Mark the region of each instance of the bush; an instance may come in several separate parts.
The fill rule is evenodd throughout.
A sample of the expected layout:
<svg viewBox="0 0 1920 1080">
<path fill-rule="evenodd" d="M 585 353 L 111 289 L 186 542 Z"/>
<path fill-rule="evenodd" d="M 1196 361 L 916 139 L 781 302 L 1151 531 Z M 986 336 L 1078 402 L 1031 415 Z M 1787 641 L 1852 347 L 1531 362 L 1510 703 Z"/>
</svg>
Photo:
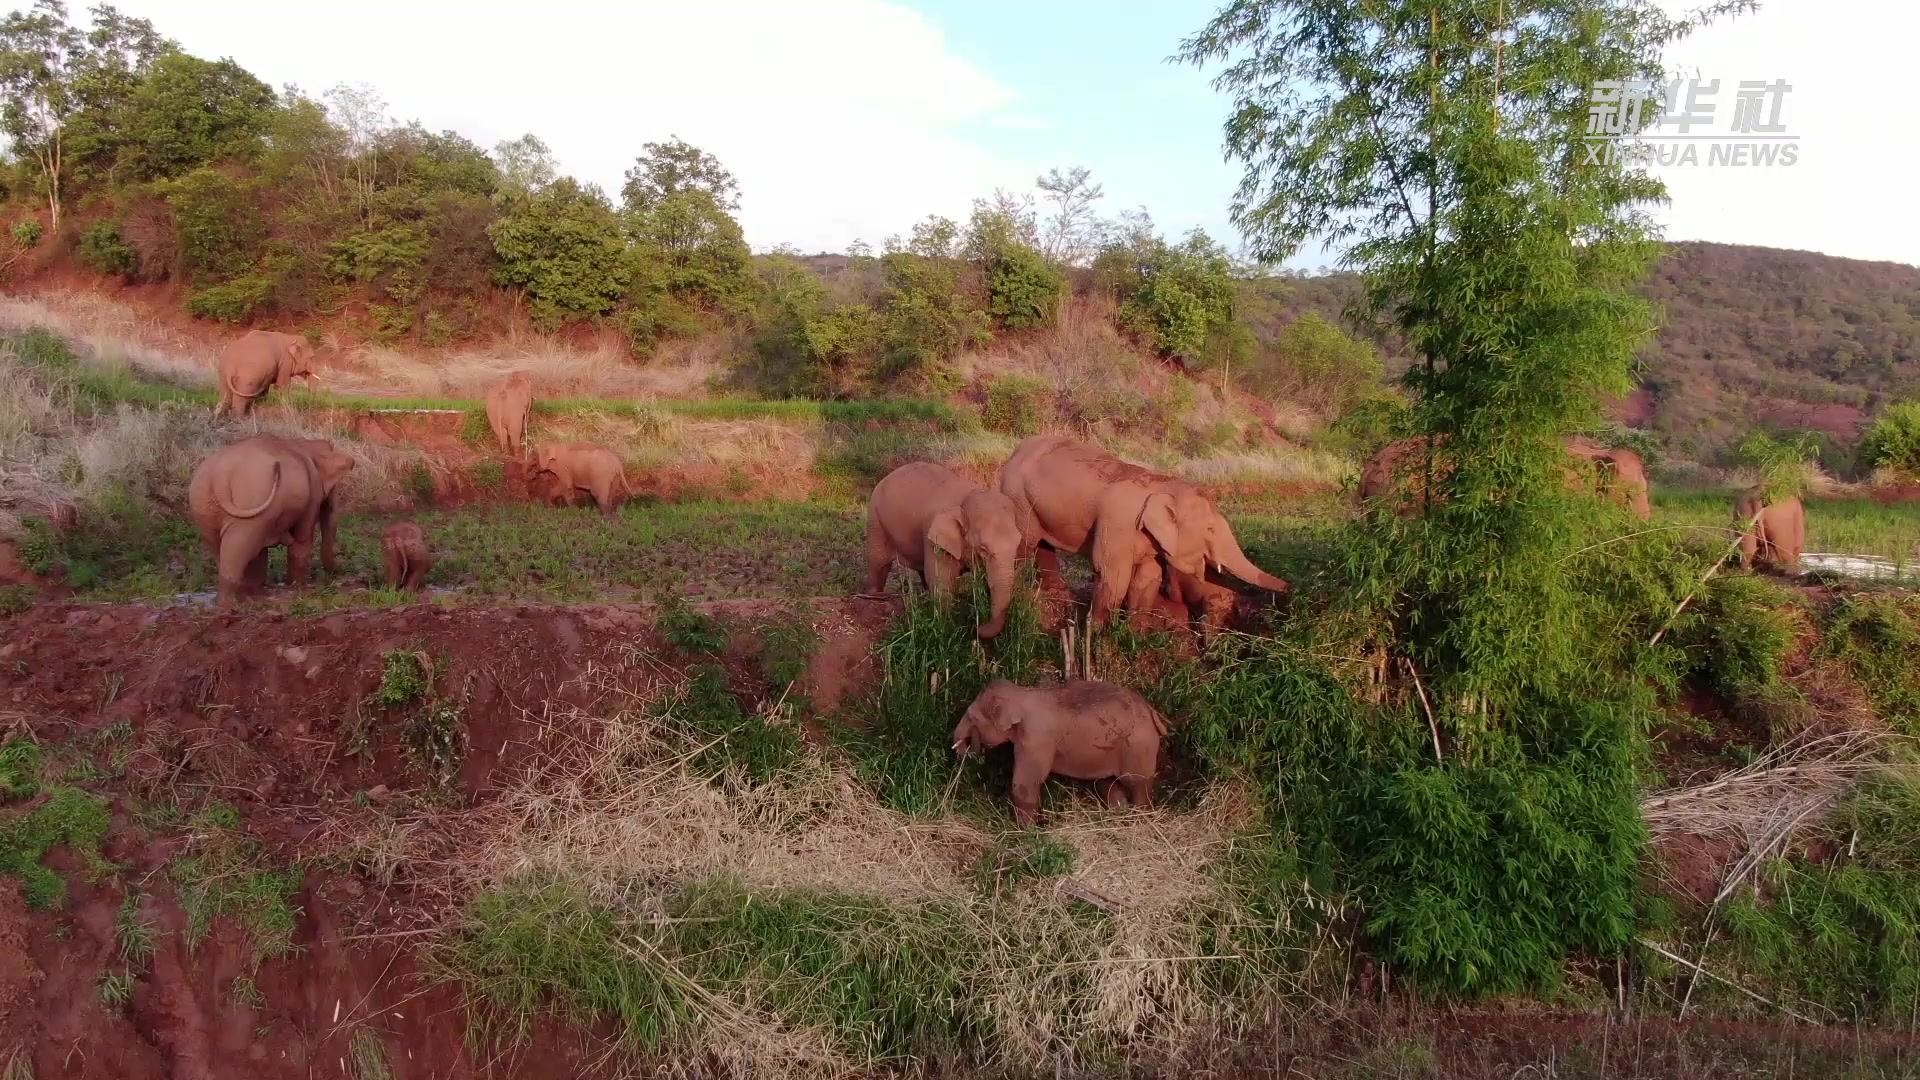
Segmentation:
<svg viewBox="0 0 1920 1080">
<path fill-rule="evenodd" d="M 1211 335 L 1233 322 L 1234 288 L 1228 254 L 1203 231 L 1196 228 L 1180 245 L 1171 245 L 1157 238 L 1146 241 L 1143 248 L 1110 248 L 1095 270 L 1128 288 L 1119 313 L 1122 325 L 1143 337 L 1161 354 L 1190 360 L 1201 357 Z"/>
<path fill-rule="evenodd" d="M 1039 252 L 1025 246 L 1014 245 L 997 252 L 985 265 L 990 312 L 1005 328 L 1018 330 L 1043 325 L 1051 320 L 1058 305 L 1063 282 L 1060 276 Z"/>
<path fill-rule="evenodd" d="M 248 323 L 269 305 L 274 291 L 274 281 L 266 276 L 253 275 L 237 278 L 227 283 L 195 289 L 187 295 L 186 305 L 192 315 L 232 324 Z"/>
<path fill-rule="evenodd" d="M 494 272 L 497 283 L 522 287 L 532 301 L 531 312 L 536 324 L 550 330 L 565 319 L 598 316 L 611 310 L 626 291 L 630 267 L 618 217 L 599 189 L 565 178 L 533 195 L 512 203 L 507 214 L 487 227 L 500 263 Z"/>
<path fill-rule="evenodd" d="M 35 247 L 43 236 L 43 227 L 37 218 L 30 217 L 15 223 L 10 231 L 13 240 L 18 247 L 28 249 Z"/>
<path fill-rule="evenodd" d="M 114 221 L 102 219 L 89 227 L 81 235 L 79 249 L 81 261 L 96 272 L 103 274 L 117 274 L 131 279 L 138 269 L 138 252 L 122 240 L 118 226 Z"/>
<path fill-rule="evenodd" d="M 1020 437 L 1037 434 L 1051 418 L 1051 386 L 1046 380 L 1028 376 L 1009 375 L 993 378 L 986 387 L 986 402 L 983 416 L 984 426 L 989 430 Z"/>
<path fill-rule="evenodd" d="M 1862 439 L 1859 451 L 1860 462 L 1867 470 L 1885 469 L 1904 479 L 1920 479 L 1920 401 L 1905 401 L 1889 405 L 1867 430 Z"/>
<path fill-rule="evenodd" d="M 991 340 L 990 319 L 962 290 L 952 267 L 942 261 L 896 252 L 882 258 L 890 286 L 884 309 L 883 378 L 902 380 L 926 389 L 943 390 L 952 376 L 947 362 L 964 347 L 981 345 Z"/>
<path fill-rule="evenodd" d="M 252 270 L 265 237 L 265 226 L 250 185 L 204 166 L 162 187 L 175 220 L 181 276 L 194 283 L 216 282 Z"/>
</svg>

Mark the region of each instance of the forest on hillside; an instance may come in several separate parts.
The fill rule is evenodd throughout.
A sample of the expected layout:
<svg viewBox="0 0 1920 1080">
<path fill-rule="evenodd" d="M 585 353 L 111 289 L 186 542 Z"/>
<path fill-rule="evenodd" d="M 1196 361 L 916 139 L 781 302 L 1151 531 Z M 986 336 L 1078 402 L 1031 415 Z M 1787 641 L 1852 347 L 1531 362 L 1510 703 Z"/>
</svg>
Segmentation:
<svg viewBox="0 0 1920 1080">
<path fill-rule="evenodd" d="M 879 243 L 814 257 L 777 245 L 755 253 L 737 220 L 739 184 L 719 159 L 671 135 L 642 145 L 616 194 L 567 176 L 534 133 L 485 149 L 458 133 L 393 121 L 373 87 L 278 92 L 234 61 L 189 55 L 148 22 L 99 6 L 82 21 L 51 0 L 0 21 L 0 116 L 10 148 L 0 171 L 7 225 L 0 262 L 17 290 L 47 276 L 79 272 L 214 323 L 319 327 L 342 338 L 429 350 L 481 343 L 517 325 L 551 333 L 615 333 L 642 362 L 668 342 L 712 339 L 729 367 L 724 391 L 774 397 L 855 398 L 959 391 L 956 361 L 1057 322 L 1072 304 L 1113 325 L 1140 354 L 1298 411 L 1312 430 L 1391 398 L 1386 377 L 1405 369 L 1392 335 L 1357 319 L 1358 278 L 1273 272 L 1236 259 L 1204 231 L 1166 238 L 1143 208 L 1107 215 L 1101 185 L 1083 168 L 1054 168 L 1027 191 L 996 191 L 976 200 L 965 221 L 934 214 Z M 1844 446 L 1885 402 L 1914 394 L 1920 269 L 1795 252 L 1677 243 L 1645 289 L 1666 311 L 1666 327 L 1644 352 L 1641 379 L 1652 405 L 1626 418 L 1663 436 L 1676 456 L 1713 461 L 1753 428 L 1820 430 Z M 1074 410 L 1097 422 L 1109 408 L 1092 401 Z"/>
</svg>

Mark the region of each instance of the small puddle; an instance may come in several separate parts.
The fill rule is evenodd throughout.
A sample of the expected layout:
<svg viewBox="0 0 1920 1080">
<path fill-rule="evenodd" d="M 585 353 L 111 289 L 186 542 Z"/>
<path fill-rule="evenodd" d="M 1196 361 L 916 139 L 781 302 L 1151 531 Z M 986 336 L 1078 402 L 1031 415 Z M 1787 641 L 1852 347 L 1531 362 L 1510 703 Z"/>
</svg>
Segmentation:
<svg viewBox="0 0 1920 1080">
<path fill-rule="evenodd" d="M 1802 553 L 1802 563 L 1806 569 L 1828 572 L 1850 577 L 1885 580 L 1920 579 L 1920 567 L 1911 562 L 1901 563 L 1886 557 L 1823 553 Z"/>
</svg>

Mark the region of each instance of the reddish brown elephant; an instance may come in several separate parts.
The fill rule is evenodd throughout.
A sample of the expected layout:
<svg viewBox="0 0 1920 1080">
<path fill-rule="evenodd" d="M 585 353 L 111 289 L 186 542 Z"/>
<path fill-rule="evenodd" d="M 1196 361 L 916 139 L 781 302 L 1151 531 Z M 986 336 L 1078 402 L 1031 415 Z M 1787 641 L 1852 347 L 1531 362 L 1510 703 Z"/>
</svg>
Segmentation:
<svg viewBox="0 0 1920 1080">
<path fill-rule="evenodd" d="M 500 450 L 511 457 L 518 458 L 523 455 L 525 447 L 524 439 L 533 400 L 532 382 L 526 373 L 516 371 L 487 390 L 484 401 L 487 418 Z"/>
<path fill-rule="evenodd" d="M 1570 436 L 1562 443 L 1570 457 L 1593 464 L 1593 473 L 1581 468 L 1568 469 L 1568 488 L 1581 491 L 1592 483 L 1599 493 L 1627 505 L 1640 520 L 1651 520 L 1650 486 L 1641 457 L 1632 450 L 1605 447 L 1583 436 Z M 1397 440 L 1384 446 L 1363 466 L 1358 487 L 1359 497 L 1370 504 L 1400 488 L 1403 492 L 1396 509 L 1403 517 L 1419 511 L 1424 483 L 1420 474 L 1425 470 L 1427 441 L 1421 436 Z M 1450 462 L 1437 457 L 1433 464 L 1436 479 L 1444 478 L 1453 469 Z M 1435 448 L 1446 445 L 1447 436 L 1443 434 L 1434 437 Z"/>
<path fill-rule="evenodd" d="M 1798 497 L 1790 496 L 1765 503 L 1762 490 L 1756 487 L 1738 496 L 1735 502 L 1735 515 L 1743 531 L 1740 543 L 1742 568 L 1750 568 L 1756 559 L 1784 573 L 1798 573 L 1805 544 L 1805 512 L 1803 503 Z"/>
<path fill-rule="evenodd" d="M 565 496 L 570 505 L 575 491 L 589 492 L 602 514 L 609 518 L 614 517 L 619 498 L 629 490 L 621 459 L 610 450 L 594 444 L 578 442 L 544 444 L 537 453 L 538 470 L 551 475 L 555 490 Z"/>
<path fill-rule="evenodd" d="M 294 378 L 306 378 L 310 388 L 319 378 L 313 367 L 314 354 L 311 345 L 300 335 L 253 329 L 231 344 L 221 353 L 216 366 L 219 398 L 214 411 L 215 419 L 228 412 L 245 417 L 255 400 L 274 388 L 286 391 Z"/>
<path fill-rule="evenodd" d="M 867 534 L 868 594 L 880 594 L 896 559 L 918 574 L 931 594 L 943 598 L 951 595 L 959 575 L 979 560 L 987 575 L 991 607 L 988 621 L 976 627 L 979 638 L 990 639 L 1002 632 L 1013 590 L 1013 579 L 1021 547 L 1021 536 L 1012 502 L 1008 498 L 938 464 L 917 461 L 897 468 L 881 480 L 870 495 Z"/>
<path fill-rule="evenodd" d="M 294 586 L 306 585 L 315 530 L 322 534 L 322 564 L 330 571 L 337 571 L 334 488 L 355 462 L 324 440 L 298 440 L 263 434 L 229 445 L 209 456 L 195 469 L 188 491 L 190 515 L 217 565 L 218 604 L 226 607 L 264 588 L 269 549 L 284 543 L 288 549 L 288 582 Z"/>
<path fill-rule="evenodd" d="M 1121 604 L 1149 606 L 1167 571 L 1203 581 L 1210 566 L 1243 581 L 1274 592 L 1288 592 L 1289 584 L 1254 565 L 1241 550 L 1227 521 L 1199 490 L 1188 483 L 1128 464 L 1101 449 L 1060 436 L 1038 436 L 1022 441 L 1001 471 L 1000 488 L 1015 503 L 1025 547 L 1034 551 L 1044 585 L 1058 585 L 1058 551 L 1070 551 L 1089 556 L 1095 565 L 1095 587 L 1089 625 L 1103 627 Z"/>
<path fill-rule="evenodd" d="M 432 560 L 423 532 L 418 525 L 411 522 L 398 522 L 388 526 L 382 536 L 382 551 L 385 573 L 385 583 L 388 588 L 417 592 L 423 589 L 425 578 L 431 567 Z"/>
<path fill-rule="evenodd" d="M 1037 817 L 1042 785 L 1051 774 L 1089 780 L 1113 779 L 1106 792 L 1108 806 L 1150 807 L 1162 741 L 1169 721 L 1136 692 L 1109 683 L 1079 679 L 1052 688 L 1024 688 L 1004 679 L 995 679 L 977 696 L 954 731 L 954 749 L 963 752 L 1013 743 L 1015 759 L 1011 793 L 1015 819 L 1021 825 L 1032 825 Z"/>
</svg>

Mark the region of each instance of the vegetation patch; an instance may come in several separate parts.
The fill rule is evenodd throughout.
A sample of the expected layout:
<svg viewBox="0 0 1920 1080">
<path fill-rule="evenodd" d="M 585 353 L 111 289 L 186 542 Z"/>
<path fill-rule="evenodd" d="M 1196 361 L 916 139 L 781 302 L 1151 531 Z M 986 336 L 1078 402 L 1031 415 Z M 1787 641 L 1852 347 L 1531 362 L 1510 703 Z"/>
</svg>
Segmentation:
<svg viewBox="0 0 1920 1080">
<path fill-rule="evenodd" d="M 0 826 L 0 872 L 19 878 L 25 900 L 32 909 L 51 909 L 63 906 L 67 893 L 67 881 L 41 862 L 48 852 L 59 846 L 70 847 L 99 872 L 112 870 L 99 854 L 111 824 L 106 801 L 75 788 L 55 787 L 39 805 Z"/>
<path fill-rule="evenodd" d="M 216 919 L 227 918 L 238 924 L 253 940 L 255 965 L 290 952 L 301 911 L 290 902 L 301 887 L 303 875 L 298 867 L 283 868 L 273 865 L 260 843 L 247 834 L 233 809 L 216 804 L 202 811 L 191 824 L 192 843 L 170 862 L 168 870 L 187 921 L 185 936 L 190 950 L 206 938 Z"/>
</svg>

